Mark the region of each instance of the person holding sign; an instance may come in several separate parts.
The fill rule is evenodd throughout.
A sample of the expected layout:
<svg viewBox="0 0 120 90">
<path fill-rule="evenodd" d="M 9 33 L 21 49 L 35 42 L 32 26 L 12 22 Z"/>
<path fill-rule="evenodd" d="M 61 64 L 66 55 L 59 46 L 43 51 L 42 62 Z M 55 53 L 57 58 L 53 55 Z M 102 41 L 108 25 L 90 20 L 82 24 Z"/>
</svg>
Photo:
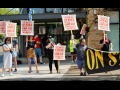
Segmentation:
<svg viewBox="0 0 120 90">
<path fill-rule="evenodd" d="M 77 52 L 75 44 L 74 46 L 71 39 L 69 42 L 69 43 L 71 55 L 71 59 L 72 61 L 71 62 L 75 61 L 75 60 L 77 56 Z M 74 36 L 73 34 L 73 39 L 76 44 L 77 42 L 77 41 L 74 37 Z M 74 60 L 73 57 L 73 56 L 75 56 Z M 72 40 L 72 37 L 71 38 Z"/>
<path fill-rule="evenodd" d="M 80 70 L 80 75 L 83 76 L 83 75 L 86 76 L 86 71 L 85 62 L 85 57 L 86 59 L 85 55 L 86 57 L 86 52 L 87 46 L 85 44 L 85 39 L 80 39 L 80 44 L 75 43 L 73 36 L 72 35 L 72 39 L 73 45 L 75 45 L 77 49 L 77 59 L 76 64 L 77 62 L 78 67 Z M 82 72 L 82 63 L 83 65 L 84 71 L 84 75 Z"/>
<path fill-rule="evenodd" d="M 30 67 L 31 63 L 31 57 L 33 57 L 36 68 L 36 72 L 39 73 L 37 63 L 36 57 L 34 49 L 35 45 L 36 44 L 34 40 L 32 40 L 33 38 L 32 34 L 31 36 L 30 34 L 29 38 L 29 40 L 27 35 L 26 37 L 26 41 L 27 53 L 28 63 L 29 69 L 28 73 L 31 73 L 31 68 L 30 70 L 31 65 Z"/>
<path fill-rule="evenodd" d="M 14 49 L 12 45 L 11 47 L 10 40 L 11 39 L 7 38 L 5 40 L 5 44 L 3 46 L 3 52 L 4 50 L 3 59 L 3 65 L 2 74 L 2 78 L 4 76 L 5 68 L 9 68 L 9 71 L 11 77 L 13 75 L 11 71 L 12 65 L 12 52 L 11 54 L 10 50 L 13 51 Z"/>
<path fill-rule="evenodd" d="M 52 74 L 52 67 L 53 57 L 53 53 L 54 45 L 56 45 L 58 44 L 54 42 L 54 38 L 48 37 L 47 41 L 46 42 L 46 47 L 48 55 L 49 60 L 49 64 L 50 74 Z M 58 70 L 58 61 L 56 60 L 54 60 L 55 66 L 58 74 L 59 73 L 60 73 Z M 60 46 L 60 43 L 59 44 Z"/>
<path fill-rule="evenodd" d="M 102 41 L 101 39 L 100 42 L 100 50 L 105 51 L 109 51 L 109 44 L 110 46 L 110 51 L 114 50 L 113 49 L 112 50 L 113 46 L 111 42 L 112 41 L 107 38 L 107 33 L 105 31 L 105 42 L 103 37 Z M 104 33 L 103 36 L 104 38 Z"/>
</svg>

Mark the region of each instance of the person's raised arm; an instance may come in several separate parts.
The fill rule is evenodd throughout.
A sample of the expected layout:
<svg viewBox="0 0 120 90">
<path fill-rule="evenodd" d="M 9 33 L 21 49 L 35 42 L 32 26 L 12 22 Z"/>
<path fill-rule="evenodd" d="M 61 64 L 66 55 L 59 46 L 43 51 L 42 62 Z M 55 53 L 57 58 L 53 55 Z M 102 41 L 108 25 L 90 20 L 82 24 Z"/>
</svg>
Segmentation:
<svg viewBox="0 0 120 90">
<path fill-rule="evenodd" d="M 28 47 L 28 36 L 26 36 L 26 47 Z"/>
<path fill-rule="evenodd" d="M 71 37 L 73 45 L 75 45 L 76 47 L 77 43 L 75 43 L 74 39 L 73 41 L 73 35 L 71 35 L 72 39 Z"/>
</svg>

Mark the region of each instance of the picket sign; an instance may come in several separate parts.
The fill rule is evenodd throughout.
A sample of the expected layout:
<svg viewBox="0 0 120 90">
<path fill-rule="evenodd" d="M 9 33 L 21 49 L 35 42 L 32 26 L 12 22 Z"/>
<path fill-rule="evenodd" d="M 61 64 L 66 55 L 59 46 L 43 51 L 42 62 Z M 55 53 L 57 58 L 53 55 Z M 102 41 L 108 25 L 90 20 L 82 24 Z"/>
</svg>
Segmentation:
<svg viewBox="0 0 120 90">
<path fill-rule="evenodd" d="M 110 17 L 102 15 L 98 15 L 98 30 L 103 30 L 104 36 L 104 42 L 105 40 L 105 31 L 110 31 L 109 26 L 109 21 Z"/>
<path fill-rule="evenodd" d="M 0 21 L 0 34 L 4 34 L 5 36 L 6 39 L 6 22 L 9 22 L 10 24 L 10 21 L 7 21 L 3 20 L 5 21 Z"/>
<path fill-rule="evenodd" d="M 83 24 L 82 28 L 80 32 L 80 34 L 85 35 L 86 29 L 85 31 L 86 25 L 87 24 Z"/>
<path fill-rule="evenodd" d="M 57 44 L 58 45 L 54 45 L 53 54 L 53 60 L 58 60 L 58 71 L 59 73 L 60 61 L 61 60 L 65 60 L 65 52 L 66 46 L 65 45 L 61 45 Z"/>
</svg>

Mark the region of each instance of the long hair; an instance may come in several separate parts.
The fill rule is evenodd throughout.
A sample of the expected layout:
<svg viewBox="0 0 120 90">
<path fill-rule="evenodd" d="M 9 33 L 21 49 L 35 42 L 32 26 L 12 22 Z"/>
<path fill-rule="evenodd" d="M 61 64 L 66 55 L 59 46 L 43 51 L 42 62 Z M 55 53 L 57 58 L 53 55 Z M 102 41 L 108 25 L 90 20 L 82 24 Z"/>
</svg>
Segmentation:
<svg viewBox="0 0 120 90">
<path fill-rule="evenodd" d="M 5 41 L 4 44 L 7 44 L 6 41 L 11 39 L 7 37 L 6 39 L 5 37 Z"/>
</svg>

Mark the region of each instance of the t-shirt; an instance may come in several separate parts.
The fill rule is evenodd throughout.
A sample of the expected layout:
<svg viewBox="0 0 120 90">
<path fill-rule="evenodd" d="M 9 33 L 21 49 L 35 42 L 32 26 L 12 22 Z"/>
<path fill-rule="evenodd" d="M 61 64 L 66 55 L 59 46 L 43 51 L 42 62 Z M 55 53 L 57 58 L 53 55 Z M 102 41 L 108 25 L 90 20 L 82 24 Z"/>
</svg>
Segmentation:
<svg viewBox="0 0 120 90">
<path fill-rule="evenodd" d="M 34 45 L 36 44 L 35 41 L 30 42 L 29 40 L 28 42 L 27 51 L 29 48 L 33 48 L 34 50 Z"/>
<path fill-rule="evenodd" d="M 14 48 L 16 48 L 17 41 L 16 40 L 12 40 L 13 49 Z M 10 43 L 11 45 L 11 42 Z"/>
<path fill-rule="evenodd" d="M 84 46 L 80 45 L 82 44 L 78 44 L 76 45 L 77 51 L 77 60 L 81 60 L 81 61 L 86 59 L 86 52 L 87 46 L 86 45 Z"/>
<path fill-rule="evenodd" d="M 109 51 L 109 45 L 111 42 L 108 38 L 109 42 L 110 43 L 105 42 L 105 43 L 101 49 L 103 51 Z M 101 41 L 100 39 L 100 44 L 104 43 L 103 42 L 103 38 Z"/>
<path fill-rule="evenodd" d="M 32 40 L 35 40 L 36 46 L 35 48 L 40 48 L 39 42 L 38 44 L 37 41 L 40 42 L 40 39 L 38 38 L 35 39 L 34 37 Z"/>
</svg>

